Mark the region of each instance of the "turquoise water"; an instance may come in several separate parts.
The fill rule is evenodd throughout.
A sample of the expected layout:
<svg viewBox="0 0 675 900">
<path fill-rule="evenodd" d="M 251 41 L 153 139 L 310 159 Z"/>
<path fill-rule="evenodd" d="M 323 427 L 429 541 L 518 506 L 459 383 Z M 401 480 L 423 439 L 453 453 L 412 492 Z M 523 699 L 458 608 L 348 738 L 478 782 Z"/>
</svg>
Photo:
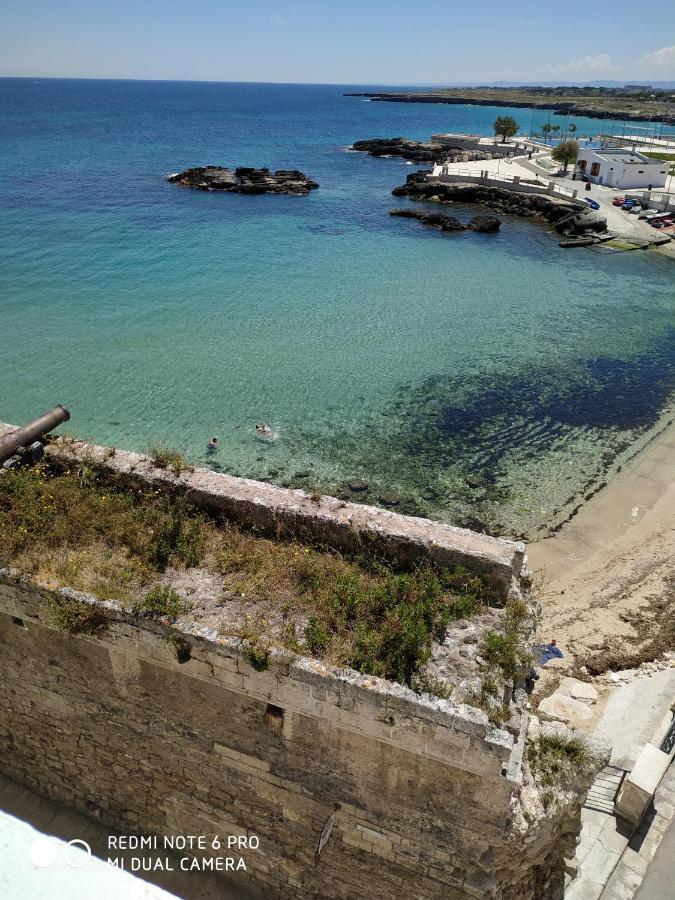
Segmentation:
<svg viewBox="0 0 675 900">
<path fill-rule="evenodd" d="M 369 501 L 395 493 L 403 510 L 530 537 L 561 516 L 629 454 L 661 418 L 675 388 L 675 269 L 668 259 L 642 253 L 563 252 L 547 226 L 506 217 L 499 235 L 443 235 L 387 214 L 400 200 L 389 193 L 414 169 L 397 160 L 376 160 L 344 150 L 354 139 L 402 134 L 423 139 L 436 130 L 490 132 L 492 120 L 505 109 L 372 103 L 342 96 L 345 87 L 17 80 L 0 80 L 0 360 L 0 420 L 24 421 L 58 401 L 70 406 L 72 432 L 123 447 L 144 449 L 162 440 L 224 471 L 335 492 L 353 478 L 370 482 Z M 165 175 L 188 166 L 211 163 L 300 168 L 322 185 L 306 197 L 217 195 L 166 184 Z M 274 442 L 258 441 L 253 425 L 263 418 L 279 433 Z M 607 128 L 607 124 L 576 118 L 580 134 Z M 222 446 L 216 457 L 206 459 L 205 443 L 215 433 Z M 512 110 L 514 117 L 529 125 L 531 110 Z M 458 218 L 470 218 L 472 210 L 456 208 Z"/>
</svg>

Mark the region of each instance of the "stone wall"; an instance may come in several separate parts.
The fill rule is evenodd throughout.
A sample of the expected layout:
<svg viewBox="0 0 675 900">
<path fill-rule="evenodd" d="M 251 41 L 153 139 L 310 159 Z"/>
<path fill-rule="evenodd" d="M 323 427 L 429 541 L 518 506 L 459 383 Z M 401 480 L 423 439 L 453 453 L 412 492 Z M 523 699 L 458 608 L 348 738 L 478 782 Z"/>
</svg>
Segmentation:
<svg viewBox="0 0 675 900">
<path fill-rule="evenodd" d="M 60 440 L 47 446 L 46 453 L 52 463 L 70 465 L 87 461 L 114 475 L 138 480 L 147 485 L 184 493 L 193 504 L 242 525 L 273 534 L 284 534 L 349 551 L 366 550 L 380 553 L 399 562 L 428 558 L 444 566 L 460 565 L 481 575 L 503 599 L 513 587 L 517 591 L 525 559 L 525 543 L 498 538 L 422 518 L 403 515 L 368 505 L 346 502 L 330 496 L 312 496 L 301 490 L 292 490 L 261 482 L 214 472 L 205 468 L 190 469 L 177 474 L 154 465 L 148 457 L 141 454 L 97 446 L 86 442 Z M 10 427 L 0 425 L 0 432 Z"/>
<path fill-rule="evenodd" d="M 71 635 L 52 627 L 49 603 L 73 592 L 52 593 L 5 569 L 0 574 L 0 769 L 37 791 L 119 828 L 147 834 L 259 835 L 261 849 L 244 853 L 250 880 L 272 898 L 440 898 L 542 898 L 559 896 L 563 838 L 578 827 L 577 803 L 548 819 L 528 825 L 522 814 L 523 769 L 521 763 L 528 716 L 515 714 L 507 730 L 494 729 L 479 710 L 414 693 L 407 688 L 274 650 L 267 670 L 256 671 L 239 642 L 194 625 L 188 635 L 190 659 L 179 663 L 168 626 L 135 618 L 115 603 L 77 595 L 83 602 L 94 604 L 106 615 L 106 627 L 95 635 Z M 334 827 L 317 863 L 315 853 L 321 830 L 337 804 Z"/>
</svg>

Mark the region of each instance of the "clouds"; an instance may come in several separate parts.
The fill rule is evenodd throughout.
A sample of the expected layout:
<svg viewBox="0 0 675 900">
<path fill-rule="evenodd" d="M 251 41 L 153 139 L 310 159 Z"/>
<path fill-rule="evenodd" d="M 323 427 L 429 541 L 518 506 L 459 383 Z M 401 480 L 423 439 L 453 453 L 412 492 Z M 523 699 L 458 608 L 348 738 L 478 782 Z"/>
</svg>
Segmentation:
<svg viewBox="0 0 675 900">
<path fill-rule="evenodd" d="M 620 68 L 613 63 L 608 53 L 600 53 L 586 56 L 555 64 L 548 63 L 540 70 L 542 74 L 557 76 L 578 76 L 593 75 L 600 76 L 617 72 Z M 626 77 L 657 75 L 662 78 L 668 76 L 675 77 L 675 45 L 655 50 L 631 61 L 623 60 L 622 71 L 629 73 Z"/>
<path fill-rule="evenodd" d="M 642 56 L 639 62 L 643 67 L 658 70 L 665 73 L 671 73 L 675 74 L 675 45 L 664 47 Z"/>
<path fill-rule="evenodd" d="M 599 74 L 613 72 L 617 70 L 617 66 L 612 63 L 608 54 L 604 53 L 599 53 L 594 55 L 588 55 L 579 59 L 572 59 L 567 62 L 554 65 L 550 64 L 545 65 L 541 71 L 546 74 L 554 75 L 593 74 Z"/>
</svg>

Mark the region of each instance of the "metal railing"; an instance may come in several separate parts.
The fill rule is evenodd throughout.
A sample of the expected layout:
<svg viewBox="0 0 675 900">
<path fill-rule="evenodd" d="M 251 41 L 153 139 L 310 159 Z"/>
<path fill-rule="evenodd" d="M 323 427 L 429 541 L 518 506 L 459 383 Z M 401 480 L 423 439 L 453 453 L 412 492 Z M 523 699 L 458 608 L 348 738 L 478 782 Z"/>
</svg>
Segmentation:
<svg viewBox="0 0 675 900">
<path fill-rule="evenodd" d="M 573 199 L 577 199 L 577 191 L 554 181 L 545 181 L 537 177 L 531 178 L 486 170 L 477 171 L 473 169 L 451 168 L 441 165 L 439 174 L 431 173 L 426 177 L 430 180 L 451 181 L 467 181 L 471 183 L 499 186 L 503 185 L 522 189 L 525 192 L 531 192 Z"/>
</svg>

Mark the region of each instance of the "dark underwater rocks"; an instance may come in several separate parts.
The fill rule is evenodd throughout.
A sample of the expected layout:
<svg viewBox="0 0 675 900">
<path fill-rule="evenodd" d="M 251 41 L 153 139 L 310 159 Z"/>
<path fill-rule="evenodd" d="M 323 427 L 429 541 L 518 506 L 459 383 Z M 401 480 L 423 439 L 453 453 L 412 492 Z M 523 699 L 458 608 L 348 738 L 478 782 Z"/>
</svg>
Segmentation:
<svg viewBox="0 0 675 900">
<path fill-rule="evenodd" d="M 485 233 L 493 233 L 499 230 L 501 223 L 497 217 L 488 215 L 475 217 L 466 225 L 454 217 L 442 214 L 409 208 L 398 208 L 390 210 L 390 216 L 416 219 L 426 226 L 435 227 L 445 232 L 452 232 L 473 231 Z"/>
<path fill-rule="evenodd" d="M 318 188 L 319 184 L 298 170 L 278 170 L 273 173 L 267 168 L 258 168 L 240 167 L 232 171 L 226 167 L 214 166 L 190 168 L 167 178 L 169 182 L 203 190 L 232 192 L 244 194 L 258 194 L 269 193 L 301 195 Z"/>
</svg>

